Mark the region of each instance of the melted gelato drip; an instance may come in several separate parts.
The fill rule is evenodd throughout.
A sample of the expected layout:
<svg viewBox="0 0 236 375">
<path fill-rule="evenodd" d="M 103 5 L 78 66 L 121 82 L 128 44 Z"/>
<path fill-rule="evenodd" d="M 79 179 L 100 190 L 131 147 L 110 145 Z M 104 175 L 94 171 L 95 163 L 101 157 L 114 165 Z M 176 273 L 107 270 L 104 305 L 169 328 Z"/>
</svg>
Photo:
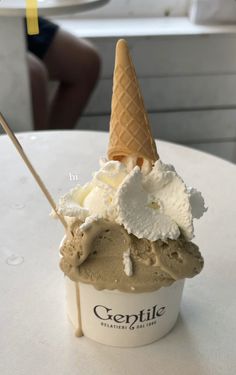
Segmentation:
<svg viewBox="0 0 236 375">
<path fill-rule="evenodd" d="M 91 284 L 98 290 L 106 289 L 111 290 L 117 290 L 125 292 L 148 292 L 156 290 L 162 287 L 171 285 L 175 280 L 193 277 L 200 272 L 203 266 L 203 260 L 197 246 L 191 242 L 186 241 L 182 236 L 176 240 L 168 240 L 164 242 L 160 240 L 152 242 L 146 239 L 139 239 L 132 234 L 128 234 L 124 227 L 120 225 L 104 219 L 98 219 L 84 229 L 81 221 L 77 221 L 72 225 L 71 229 L 73 236 L 67 235 L 61 246 L 60 250 L 62 257 L 60 264 L 62 271 L 73 281 L 78 281 Z M 132 264 L 132 274 L 127 274 L 124 269 L 124 254 L 129 254 L 129 260 Z"/>
</svg>

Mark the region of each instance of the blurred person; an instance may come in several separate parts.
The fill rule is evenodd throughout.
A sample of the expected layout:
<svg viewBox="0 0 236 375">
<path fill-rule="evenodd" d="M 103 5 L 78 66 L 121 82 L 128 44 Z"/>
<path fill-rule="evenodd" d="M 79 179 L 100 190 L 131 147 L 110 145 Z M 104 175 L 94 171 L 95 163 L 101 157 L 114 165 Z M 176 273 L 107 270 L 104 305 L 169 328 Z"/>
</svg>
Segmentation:
<svg viewBox="0 0 236 375">
<path fill-rule="evenodd" d="M 100 59 L 98 54 L 94 47 L 87 41 L 78 38 L 63 30 L 57 25 L 45 19 L 39 18 L 39 23 L 40 33 L 37 35 L 27 35 L 27 41 L 28 53 L 27 55 L 30 79 L 33 113 L 35 130 L 60 129 L 72 129 L 82 113 L 95 86 L 99 76 L 100 66 Z M 58 81 L 59 85 L 51 103 L 49 103 L 48 86 L 49 80 Z"/>
</svg>

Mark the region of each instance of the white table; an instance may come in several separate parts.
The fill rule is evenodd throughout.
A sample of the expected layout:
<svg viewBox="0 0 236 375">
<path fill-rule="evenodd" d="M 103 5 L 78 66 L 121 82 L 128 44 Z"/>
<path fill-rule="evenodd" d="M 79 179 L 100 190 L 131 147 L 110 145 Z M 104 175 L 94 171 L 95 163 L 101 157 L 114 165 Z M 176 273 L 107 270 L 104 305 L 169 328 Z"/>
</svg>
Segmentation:
<svg viewBox="0 0 236 375">
<path fill-rule="evenodd" d="M 0 373 L 6 375 L 52 375 L 78 374 L 83 375 L 157 375 L 235 375 L 236 363 L 236 347 L 235 343 L 236 323 L 236 305 L 235 296 L 236 274 L 236 239 L 235 228 L 236 206 L 236 166 L 220 159 L 188 148 L 164 142 L 158 142 L 158 150 L 164 162 L 174 162 L 177 170 L 187 183 L 197 188 L 203 192 L 209 210 L 201 220 L 195 224 L 196 240 L 205 258 L 205 268 L 199 276 L 186 282 L 182 304 L 181 314 L 175 327 L 170 334 L 158 342 L 141 348 L 125 349 L 107 347 L 91 341 L 86 338 L 78 339 L 74 337 L 72 328 L 65 315 L 65 306 L 63 276 L 58 266 L 58 245 L 63 234 L 63 229 L 60 223 L 49 218 L 50 208 L 8 139 L 4 135 L 0 139 L 0 205 L 1 215 L 0 238 L 0 294 Z M 75 132 L 27 133 L 18 135 L 29 156 L 56 199 L 75 185 L 75 181 L 70 181 L 69 174 L 78 175 L 81 184 L 90 179 L 92 172 L 98 168 L 98 160 L 101 155 L 105 155 L 108 136 L 104 133 L 73 131 Z"/>
<path fill-rule="evenodd" d="M 80 12 L 96 8 L 97 7 L 102 6 L 109 2 L 109 0 L 38 0 L 38 11 L 41 16 L 56 15 L 71 13 Z M 0 14 L 8 16 L 24 16 L 25 14 L 26 0 L 1 0 L 0 5 Z"/>
<path fill-rule="evenodd" d="M 31 100 L 29 88 L 29 81 L 27 67 L 25 61 L 25 53 L 26 49 L 25 40 L 25 33 L 23 19 L 25 12 L 26 0 L 0 0 L 0 83 L 0 110 L 10 121 L 15 131 L 32 130 L 33 124 L 31 110 Z M 80 12 L 104 5 L 110 0 L 38 0 L 38 6 L 39 14 L 44 16 L 57 15 Z"/>
</svg>

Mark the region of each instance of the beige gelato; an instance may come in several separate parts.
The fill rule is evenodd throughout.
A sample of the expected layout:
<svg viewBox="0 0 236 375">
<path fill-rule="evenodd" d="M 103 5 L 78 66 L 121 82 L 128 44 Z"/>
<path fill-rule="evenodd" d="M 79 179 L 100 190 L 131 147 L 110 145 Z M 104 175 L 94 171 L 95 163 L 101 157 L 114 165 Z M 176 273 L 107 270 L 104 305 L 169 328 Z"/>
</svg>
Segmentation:
<svg viewBox="0 0 236 375">
<path fill-rule="evenodd" d="M 80 229 L 81 222 L 76 222 L 70 227 L 74 236 L 72 239 L 70 234 L 63 242 L 60 250 L 62 257 L 60 264 L 61 270 L 72 280 L 92 284 L 97 290 L 106 289 L 111 290 L 116 289 L 120 291 L 137 293 L 154 291 L 164 286 L 169 286 L 176 280 L 194 276 L 200 272 L 203 266 L 203 260 L 197 246 L 191 242 L 186 241 L 183 236 L 176 240 L 168 240 L 165 242 L 159 240 L 152 242 L 146 239 L 140 239 L 129 233 L 121 226 L 103 219 L 96 221 L 84 231 Z"/>
</svg>

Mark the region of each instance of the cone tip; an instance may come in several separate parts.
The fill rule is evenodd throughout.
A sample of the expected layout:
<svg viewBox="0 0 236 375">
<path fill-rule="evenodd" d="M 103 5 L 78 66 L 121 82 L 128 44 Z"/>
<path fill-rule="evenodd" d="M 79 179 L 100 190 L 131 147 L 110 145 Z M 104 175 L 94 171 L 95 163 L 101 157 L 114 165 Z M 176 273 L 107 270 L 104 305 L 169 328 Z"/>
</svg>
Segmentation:
<svg viewBox="0 0 236 375">
<path fill-rule="evenodd" d="M 125 48 L 123 47 L 128 48 L 128 45 L 126 40 L 124 39 L 120 39 L 117 41 L 116 48 Z"/>
<path fill-rule="evenodd" d="M 116 61 L 120 62 L 123 61 L 127 63 L 125 64 L 128 64 L 130 59 L 129 54 L 129 50 L 127 42 L 125 39 L 119 39 L 116 45 Z"/>
</svg>

